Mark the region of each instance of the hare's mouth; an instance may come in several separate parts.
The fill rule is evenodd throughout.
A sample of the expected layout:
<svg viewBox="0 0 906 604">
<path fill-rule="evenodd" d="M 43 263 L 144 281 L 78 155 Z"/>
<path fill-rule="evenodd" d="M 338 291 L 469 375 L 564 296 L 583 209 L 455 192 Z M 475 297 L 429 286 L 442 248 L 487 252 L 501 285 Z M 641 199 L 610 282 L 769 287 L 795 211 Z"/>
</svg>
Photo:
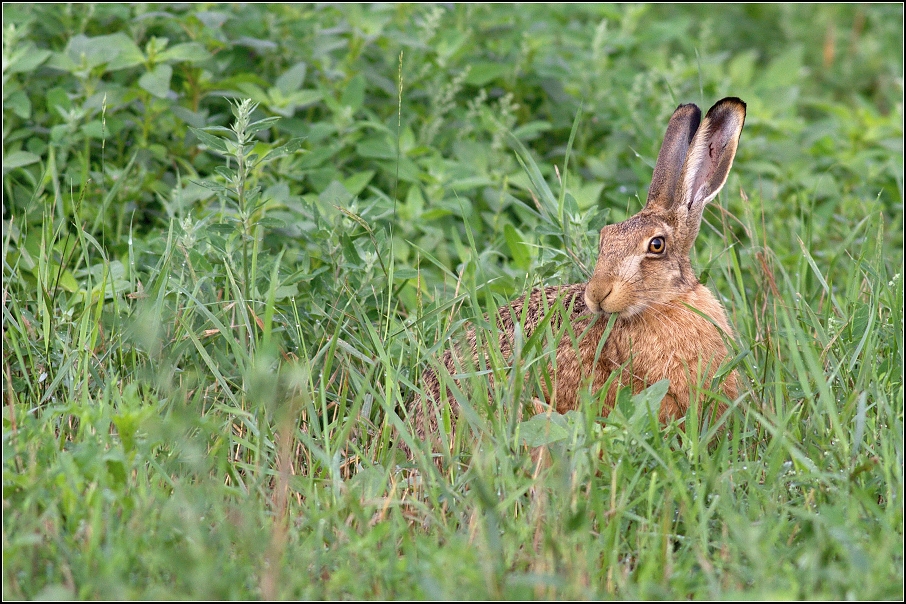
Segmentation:
<svg viewBox="0 0 906 604">
<path fill-rule="evenodd" d="M 637 304 L 633 304 L 615 313 L 622 319 L 630 319 L 636 317 L 640 315 L 648 308 L 648 304 L 638 303 Z"/>
</svg>

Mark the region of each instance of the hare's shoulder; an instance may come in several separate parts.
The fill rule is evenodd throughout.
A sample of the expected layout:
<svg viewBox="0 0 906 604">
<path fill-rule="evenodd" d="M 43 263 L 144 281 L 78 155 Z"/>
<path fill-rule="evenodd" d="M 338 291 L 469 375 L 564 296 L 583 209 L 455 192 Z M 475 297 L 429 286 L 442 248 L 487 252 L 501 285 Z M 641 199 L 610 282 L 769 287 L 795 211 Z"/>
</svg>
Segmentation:
<svg viewBox="0 0 906 604">
<path fill-rule="evenodd" d="M 723 306 L 709 289 L 699 283 L 696 287 L 679 298 L 682 307 L 686 312 L 682 313 L 683 319 L 689 323 L 689 329 L 699 331 L 705 331 L 711 334 L 720 334 L 715 325 L 729 337 L 733 338 L 733 331 L 727 319 L 726 312 Z M 708 318 L 703 317 L 689 309 L 695 309 Z"/>
</svg>

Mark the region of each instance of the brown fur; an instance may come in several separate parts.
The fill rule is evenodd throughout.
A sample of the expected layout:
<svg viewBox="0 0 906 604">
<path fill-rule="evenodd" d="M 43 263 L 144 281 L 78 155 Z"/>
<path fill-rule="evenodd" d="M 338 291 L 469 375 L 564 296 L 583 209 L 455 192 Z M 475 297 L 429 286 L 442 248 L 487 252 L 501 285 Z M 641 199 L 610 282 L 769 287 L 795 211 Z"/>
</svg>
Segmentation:
<svg viewBox="0 0 906 604">
<path fill-rule="evenodd" d="M 732 97 L 715 104 L 700 124 L 700 111 L 693 105 L 681 105 L 671 118 L 655 168 L 646 206 L 640 213 L 621 223 L 605 226 L 601 231 L 598 262 L 588 283 L 538 289 L 498 310 L 496 319 L 500 335 L 500 349 L 506 362 L 512 357 L 517 322 L 521 324 L 527 340 L 549 315 L 552 334 L 568 334 L 556 304 L 563 303 L 572 335 L 561 335 L 549 370 L 552 386 L 542 385 L 544 399 L 561 413 L 577 408 L 581 388 L 599 391 L 615 371 L 615 378 L 604 399 L 602 414 L 610 413 L 620 386 L 628 386 L 635 393 L 666 377 L 671 383 L 658 415 L 662 423 L 685 415 L 690 405 L 704 402 L 698 386 L 707 388 L 728 353 L 723 338 L 734 338 L 722 306 L 707 288 L 698 282 L 689 259 L 705 206 L 721 189 L 730 170 L 745 117 L 745 104 Z M 425 398 L 415 396 L 408 410 L 417 438 L 438 442 L 437 411 L 442 398 L 439 380 L 430 368 L 423 377 Z M 479 363 L 479 352 L 474 329 L 468 330 L 465 359 L 454 345 L 443 356 L 443 365 L 452 375 Z M 724 396 L 731 401 L 737 397 L 737 376 L 735 371 L 727 375 L 721 385 Z M 618 315 L 609 335 L 602 345 L 611 313 Z M 454 398 L 447 396 L 452 411 L 459 410 Z M 725 412 L 725 405 L 719 404 L 718 414 Z"/>
</svg>

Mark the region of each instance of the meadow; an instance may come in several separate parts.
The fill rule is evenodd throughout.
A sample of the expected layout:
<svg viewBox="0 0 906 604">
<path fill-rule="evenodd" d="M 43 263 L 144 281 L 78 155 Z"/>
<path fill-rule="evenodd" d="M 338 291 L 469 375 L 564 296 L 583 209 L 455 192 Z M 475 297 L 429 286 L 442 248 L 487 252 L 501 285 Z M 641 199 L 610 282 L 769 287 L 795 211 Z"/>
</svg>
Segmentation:
<svg viewBox="0 0 906 604">
<path fill-rule="evenodd" d="M 903 599 L 903 5 L 291 4 L 35 4 L 3 6 L 3 597 L 19 599 Z M 746 122 L 728 183 L 706 212 L 691 261 L 701 280 L 722 302 L 737 333 L 727 370 L 738 370 L 741 391 L 717 426 L 693 414 L 663 426 L 647 411 L 663 390 L 622 397 L 607 418 L 590 392 L 573 413 L 532 416 L 538 381 L 522 377 L 544 365 L 551 343 L 529 340 L 511 362 L 491 353 L 487 366 L 462 376 L 461 413 L 443 412 L 443 429 L 457 428 L 452 446 L 436 453 L 414 435 L 406 407 L 443 351 L 469 325 L 496 342 L 489 312 L 537 286 L 584 282 L 595 264 L 599 229 L 641 209 L 668 118 L 680 102 L 707 108 L 727 95 L 747 102 Z"/>
</svg>

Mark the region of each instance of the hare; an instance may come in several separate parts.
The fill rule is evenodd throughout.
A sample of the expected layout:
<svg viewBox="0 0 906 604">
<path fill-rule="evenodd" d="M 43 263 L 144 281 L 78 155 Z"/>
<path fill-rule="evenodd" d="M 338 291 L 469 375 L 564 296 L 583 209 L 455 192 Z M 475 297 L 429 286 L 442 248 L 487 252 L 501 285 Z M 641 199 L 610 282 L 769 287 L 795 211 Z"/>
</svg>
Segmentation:
<svg viewBox="0 0 906 604">
<path fill-rule="evenodd" d="M 718 101 L 701 121 L 701 112 L 695 104 L 680 105 L 672 115 L 656 163 L 646 205 L 639 213 L 620 223 L 605 226 L 600 232 L 599 255 L 592 277 L 587 283 L 540 288 L 498 310 L 496 319 L 500 334 L 500 349 L 506 359 L 512 355 L 517 323 L 523 326 L 526 339 L 549 317 L 554 334 L 562 331 L 562 320 L 569 321 L 573 336 L 563 335 L 548 369 L 551 380 L 543 390 L 545 401 L 561 413 L 577 408 L 581 388 L 599 391 L 616 372 L 602 404 L 604 416 L 612 410 L 619 385 L 629 387 L 635 393 L 666 377 L 671 384 L 658 412 L 661 422 L 683 417 L 691 404 L 701 405 L 698 385 L 708 386 L 728 353 L 724 339 L 734 337 L 723 307 L 710 291 L 698 281 L 688 256 L 698 233 L 705 204 L 714 199 L 724 185 L 733 162 L 745 117 L 745 103 L 733 97 Z M 423 395 L 414 397 L 408 410 L 417 438 L 432 441 L 442 436 L 438 432 L 438 411 L 442 396 L 439 378 L 429 369 L 423 377 Z M 442 359 L 451 375 L 463 370 L 457 349 L 451 346 Z M 737 397 L 737 376 L 735 370 L 724 377 L 721 387 L 726 400 Z M 470 328 L 466 338 L 473 366 L 479 366 L 475 330 Z M 454 412 L 459 408 L 451 395 L 448 400 Z M 716 413 L 723 414 L 726 406 L 720 403 Z M 616 316 L 608 333 L 610 315 Z"/>
</svg>

